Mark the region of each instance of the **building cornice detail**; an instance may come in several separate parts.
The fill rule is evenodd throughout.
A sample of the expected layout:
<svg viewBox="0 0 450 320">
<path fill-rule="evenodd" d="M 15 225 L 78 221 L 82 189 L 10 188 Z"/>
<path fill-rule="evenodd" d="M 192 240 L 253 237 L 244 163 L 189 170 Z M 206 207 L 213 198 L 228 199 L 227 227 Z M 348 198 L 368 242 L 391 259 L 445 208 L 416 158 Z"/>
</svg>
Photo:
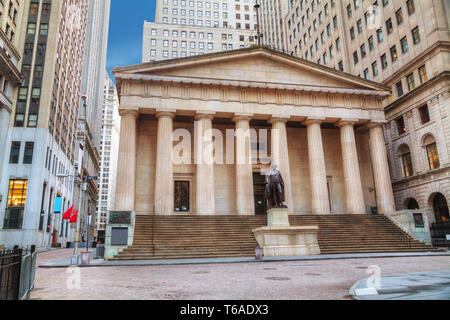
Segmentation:
<svg viewBox="0 0 450 320">
<path fill-rule="evenodd" d="M 382 97 L 386 97 L 390 95 L 390 92 L 386 91 L 380 91 L 360 89 L 352 89 L 329 87 L 325 87 L 302 85 L 275 83 L 260 82 L 256 81 L 230 80 L 214 79 L 168 76 L 154 75 L 132 74 L 116 74 L 116 78 L 122 80 L 122 85 L 129 85 L 126 80 L 147 81 L 170 83 L 203 85 L 247 88 L 262 89 L 285 90 L 304 92 L 329 93 L 335 93 L 349 95 L 362 95 Z M 124 96 L 128 91 L 128 87 L 122 89 Z"/>
</svg>

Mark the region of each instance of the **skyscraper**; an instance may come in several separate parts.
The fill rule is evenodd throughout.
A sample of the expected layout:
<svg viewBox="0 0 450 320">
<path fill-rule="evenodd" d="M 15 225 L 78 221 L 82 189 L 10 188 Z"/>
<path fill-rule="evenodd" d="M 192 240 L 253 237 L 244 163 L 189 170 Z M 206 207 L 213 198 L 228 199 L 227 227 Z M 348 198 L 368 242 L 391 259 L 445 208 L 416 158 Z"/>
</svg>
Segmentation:
<svg viewBox="0 0 450 320">
<path fill-rule="evenodd" d="M 450 97 L 449 74 L 450 66 L 448 62 L 450 38 L 449 22 L 450 6 L 449 1 L 439 0 L 422 1 L 412 0 L 380 0 L 374 1 L 352 0 L 289 0 L 287 12 L 283 17 L 287 43 L 285 48 L 301 58 L 387 85 L 392 89 L 392 94 L 385 102 L 386 122 L 384 129 L 397 210 L 409 209 L 428 214 L 431 222 L 440 223 L 448 220 L 450 195 L 449 173 L 450 163 Z M 259 11 L 264 30 L 273 30 L 272 26 L 266 18 L 267 12 Z M 276 41 L 272 33 L 266 32 L 266 41 Z M 273 1 L 262 0 L 264 10 Z"/>
<path fill-rule="evenodd" d="M 104 100 L 103 104 L 100 155 L 100 167 L 99 194 L 97 213 L 97 226 L 98 230 L 105 230 L 106 226 L 108 210 L 113 209 L 115 194 L 115 184 L 117 172 L 117 166 L 118 152 L 120 133 L 120 119 L 118 111 L 119 102 L 116 89 L 114 84 L 110 77 L 106 75 L 104 83 Z"/>
<path fill-rule="evenodd" d="M 16 36 L 21 32 L 22 24 L 23 4 L 15 1 L 11 1 L 8 3 L 3 1 L 0 5 L 0 17 L 4 17 L 0 22 L 0 45 L 4 51 L 0 51 L 0 149 L 5 151 L 9 124 L 14 99 L 17 93 L 17 89 L 23 80 L 23 76 L 19 70 L 20 68 L 19 63 L 21 56 L 18 50 L 20 37 Z M 2 177 L 2 173 L 4 157 L 0 157 L 0 178 Z M 0 192 L 0 205 L 7 195 Z"/>
<path fill-rule="evenodd" d="M 146 62 L 190 56 L 220 51 L 232 50 L 246 47 L 255 42 L 256 16 L 253 0 L 175 0 L 157 0 L 155 23 L 144 21 L 143 51 L 142 60 Z"/>
<path fill-rule="evenodd" d="M 82 164 L 77 161 L 76 166 L 78 173 L 88 177 L 98 177 L 100 172 L 100 155 L 99 151 L 102 132 L 102 115 L 104 95 L 104 81 L 106 74 L 106 60 L 109 26 L 110 4 L 110 0 L 89 0 L 87 32 L 86 33 L 81 92 L 85 95 L 86 101 L 86 111 L 84 108 L 84 101 L 80 101 L 80 108 L 77 131 L 77 159 L 82 159 Z M 95 231 L 96 217 L 96 210 L 99 192 L 98 185 L 98 181 L 92 180 L 87 180 L 83 200 L 81 214 L 81 230 L 84 237 L 88 231 L 91 240 Z M 77 200 L 79 197 L 79 185 L 76 185 L 74 195 Z M 88 222 L 90 227 L 86 228 Z"/>
<path fill-rule="evenodd" d="M 24 13 L 22 24 L 26 27 L 16 36 L 20 38 L 19 53 L 22 54 L 21 69 L 25 79 L 19 89 L 19 93 L 13 104 L 11 120 L 5 150 L 2 154 L 3 160 L 3 169 L 0 181 L 0 193 L 8 196 L 0 205 L 0 242 L 7 247 L 15 245 L 24 246 L 34 244 L 40 247 L 58 243 L 63 245 L 70 236 L 69 224 L 62 221 L 61 213 L 73 204 L 78 205 L 73 198 L 73 180 L 66 178 L 58 178 L 58 174 L 73 174 L 76 161 L 76 132 L 81 91 L 82 70 L 87 22 L 88 0 L 33 0 L 22 1 Z"/>
</svg>

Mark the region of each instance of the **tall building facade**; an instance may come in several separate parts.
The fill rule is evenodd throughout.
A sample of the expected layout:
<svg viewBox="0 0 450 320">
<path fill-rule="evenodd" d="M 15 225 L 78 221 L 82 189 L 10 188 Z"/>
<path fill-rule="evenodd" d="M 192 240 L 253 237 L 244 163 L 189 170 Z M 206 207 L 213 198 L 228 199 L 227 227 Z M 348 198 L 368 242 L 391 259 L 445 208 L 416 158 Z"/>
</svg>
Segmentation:
<svg viewBox="0 0 450 320">
<path fill-rule="evenodd" d="M 14 99 L 17 93 L 18 88 L 23 80 L 23 75 L 19 72 L 20 67 L 19 64 L 21 59 L 21 55 L 18 50 L 20 42 L 20 36 L 17 36 L 20 32 L 22 25 L 23 5 L 19 1 L 4 1 L 0 3 L 0 46 L 3 50 L 0 50 L 0 149 L 5 151 L 9 124 Z M 4 157 L 0 157 L 0 179 L 2 175 Z M 6 198 L 6 194 L 0 193 L 0 205 Z"/>
<path fill-rule="evenodd" d="M 76 159 L 82 159 L 76 162 L 75 166 L 78 174 L 88 177 L 98 177 L 100 173 L 100 155 L 99 151 L 102 132 L 102 115 L 104 95 L 104 81 L 106 74 L 106 65 L 107 47 L 109 27 L 110 5 L 110 0 L 90 0 L 89 5 L 87 23 L 87 29 L 85 41 L 85 49 L 83 67 L 81 91 L 85 97 L 80 102 L 77 132 L 77 149 L 78 154 Z M 88 231 L 91 240 L 95 234 L 96 214 L 97 201 L 99 193 L 98 184 L 96 180 L 86 180 L 83 192 L 83 200 L 81 213 L 81 229 L 83 238 L 87 236 Z M 78 198 L 80 190 L 79 185 L 76 185 L 74 194 Z"/>
<path fill-rule="evenodd" d="M 79 206 L 78 202 L 73 196 L 73 179 L 57 177 L 59 174 L 74 175 L 75 171 L 79 102 L 81 98 L 81 83 L 89 0 L 31 0 L 19 2 L 23 5 L 23 29 L 19 35 L 20 39 L 19 51 L 22 55 L 21 69 L 24 76 L 24 80 L 14 101 L 3 160 L 3 169 L 0 181 L 0 193 L 7 195 L 7 201 L 2 201 L 0 208 L 0 243 L 7 247 L 15 245 L 26 246 L 33 244 L 42 247 L 58 243 L 62 245 L 73 236 L 73 231 L 67 221 L 62 221 L 62 214 L 55 214 L 55 211 L 63 212 L 72 205 Z M 61 200 L 61 207 L 58 211 L 59 204 Z"/>
<path fill-rule="evenodd" d="M 384 84 L 392 89 L 392 93 L 385 101 L 386 121 L 384 131 L 397 210 L 409 209 L 427 213 L 430 221 L 438 224 L 449 220 L 448 204 L 450 200 L 450 94 L 449 76 L 450 34 L 449 28 L 450 2 L 445 0 L 420 1 L 416 0 L 380 0 L 374 1 L 352 0 L 290 0 L 288 12 L 284 15 L 287 44 L 285 49 L 300 57 L 342 71 Z M 265 24 L 264 12 L 260 11 L 259 14 Z M 269 33 L 269 38 L 276 39 Z"/>
<path fill-rule="evenodd" d="M 114 205 L 117 170 L 117 163 L 119 147 L 120 127 L 119 104 L 117 92 L 114 84 L 110 77 L 106 76 L 104 84 L 104 100 L 103 105 L 101 134 L 100 157 L 100 177 L 98 185 L 99 189 L 99 195 L 97 209 L 97 230 L 106 230 L 108 211 L 113 209 Z"/>
<path fill-rule="evenodd" d="M 232 50 L 246 47 L 255 42 L 256 18 L 256 13 L 253 0 L 158 0 L 156 4 L 155 22 L 144 22 L 143 45 L 142 61 L 146 62 L 198 55 L 220 51 Z"/>
</svg>

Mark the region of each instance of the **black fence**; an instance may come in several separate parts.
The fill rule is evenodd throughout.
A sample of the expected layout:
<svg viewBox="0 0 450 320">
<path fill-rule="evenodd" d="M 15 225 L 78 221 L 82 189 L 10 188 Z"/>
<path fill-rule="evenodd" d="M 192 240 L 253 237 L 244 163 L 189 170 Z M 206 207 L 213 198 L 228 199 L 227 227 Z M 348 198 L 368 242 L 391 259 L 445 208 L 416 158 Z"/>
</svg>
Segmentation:
<svg viewBox="0 0 450 320">
<path fill-rule="evenodd" d="M 0 300 L 20 300 L 29 299 L 31 290 L 33 288 L 35 280 L 36 256 L 35 248 L 33 245 L 30 249 L 23 249 L 15 248 L 11 250 L 6 250 L 0 251 Z"/>
<path fill-rule="evenodd" d="M 450 247 L 450 241 L 448 240 L 447 239 L 447 235 L 450 235 L 450 221 L 444 221 L 446 222 L 431 223 L 430 228 L 431 237 L 432 241 L 432 245 L 438 247 Z"/>
</svg>

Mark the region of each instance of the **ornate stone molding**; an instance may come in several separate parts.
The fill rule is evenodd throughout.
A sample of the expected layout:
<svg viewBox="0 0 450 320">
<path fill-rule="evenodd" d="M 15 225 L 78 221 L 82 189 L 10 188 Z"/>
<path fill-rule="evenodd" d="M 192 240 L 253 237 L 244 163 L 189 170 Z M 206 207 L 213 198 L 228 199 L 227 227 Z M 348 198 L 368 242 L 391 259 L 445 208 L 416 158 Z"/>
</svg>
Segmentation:
<svg viewBox="0 0 450 320">
<path fill-rule="evenodd" d="M 136 110 L 122 109 L 120 110 L 119 111 L 119 115 L 122 117 L 134 117 L 136 120 L 139 116 L 139 112 Z"/>
</svg>

